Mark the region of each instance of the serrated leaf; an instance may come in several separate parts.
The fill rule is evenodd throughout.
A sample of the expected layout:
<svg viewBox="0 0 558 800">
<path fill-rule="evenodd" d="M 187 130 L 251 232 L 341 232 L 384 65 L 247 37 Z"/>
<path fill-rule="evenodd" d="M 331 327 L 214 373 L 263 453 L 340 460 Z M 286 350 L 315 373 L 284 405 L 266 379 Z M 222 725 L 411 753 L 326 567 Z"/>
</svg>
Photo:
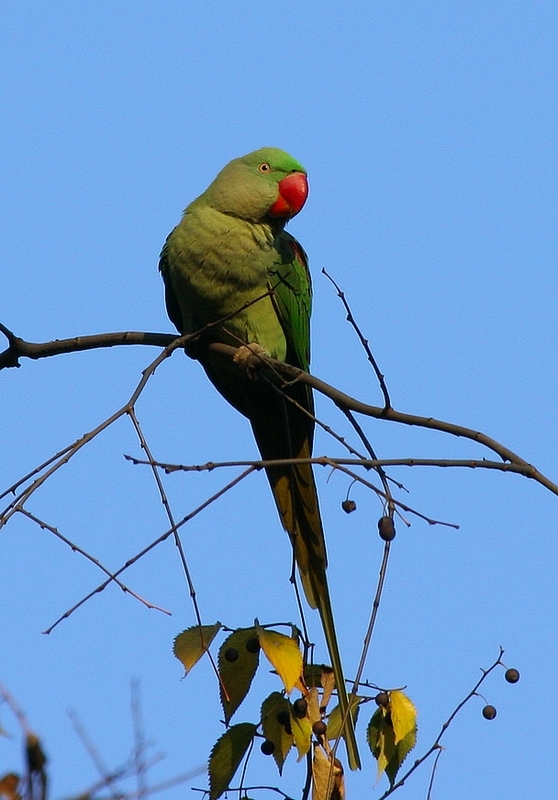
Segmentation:
<svg viewBox="0 0 558 800">
<path fill-rule="evenodd" d="M 367 739 L 370 749 L 377 760 L 378 768 L 378 780 L 384 770 L 392 786 L 395 781 L 396 775 L 406 757 L 416 744 L 416 722 L 413 726 L 412 730 L 408 731 L 406 735 L 396 743 L 391 711 L 391 701 L 389 708 L 379 708 L 371 718 L 367 731 Z"/>
<path fill-rule="evenodd" d="M 272 741 L 275 747 L 273 754 L 274 759 L 278 767 L 279 774 L 282 774 L 282 769 L 287 755 L 293 745 L 294 741 L 293 735 L 286 732 L 285 726 L 278 722 L 277 716 L 280 712 L 284 712 L 290 716 L 290 703 L 281 692 L 273 692 L 263 702 L 261 708 L 261 721 L 263 733 L 266 739 Z"/>
<path fill-rule="evenodd" d="M 396 744 L 396 756 L 390 760 L 386 767 L 386 773 L 392 786 L 394 784 L 397 773 L 409 752 L 413 749 L 416 743 L 416 729 L 414 729 Z"/>
<path fill-rule="evenodd" d="M 367 741 L 372 752 L 377 761 L 378 772 L 377 773 L 377 779 L 379 779 L 385 770 L 388 764 L 394 757 L 396 753 L 396 749 L 393 729 L 389 715 L 383 708 L 379 708 L 374 714 L 371 719 L 367 729 Z"/>
<path fill-rule="evenodd" d="M 251 723 L 241 723 L 229 728 L 218 740 L 211 751 L 208 767 L 210 791 L 210 800 L 217 800 L 228 788 L 246 752 L 253 740 L 257 727 Z"/>
<path fill-rule="evenodd" d="M 218 658 L 218 667 L 221 680 L 220 687 L 220 698 L 227 724 L 247 694 L 259 664 L 259 649 L 254 653 L 249 651 L 246 646 L 247 642 L 256 636 L 256 629 L 252 628 L 238 629 L 231 633 L 220 647 Z M 235 649 L 239 653 L 236 661 L 228 661 L 225 657 L 225 653 L 231 649 Z"/>
<path fill-rule="evenodd" d="M 390 701 L 389 705 L 396 744 L 402 740 L 413 731 L 416 731 L 417 710 L 411 700 L 402 692 L 397 690 L 390 691 Z"/>
<path fill-rule="evenodd" d="M 329 715 L 327 725 L 327 736 L 328 740 L 338 739 L 341 735 L 341 729 L 342 719 L 340 707 L 338 705 L 334 707 Z M 349 705 L 351 712 L 353 722 L 355 725 L 358 717 L 360 703 L 362 702 L 364 698 L 350 694 L 349 699 Z"/>
<path fill-rule="evenodd" d="M 340 762 L 336 759 L 332 761 L 333 756 L 330 753 L 329 757 L 321 746 L 315 746 L 312 767 L 312 800 L 345 800 L 345 788 L 343 772 Z"/>
<path fill-rule="evenodd" d="M 187 674 L 208 649 L 213 640 L 221 627 L 221 623 L 218 622 L 213 625 L 195 626 L 189 628 L 176 636 L 173 646 L 173 654 L 180 660 L 184 667 Z"/>
<path fill-rule="evenodd" d="M 297 640 L 280 633 L 257 626 L 258 637 L 263 651 L 283 682 L 286 691 L 288 695 L 297 684 L 301 685 L 303 663 L 302 656 Z"/>
</svg>

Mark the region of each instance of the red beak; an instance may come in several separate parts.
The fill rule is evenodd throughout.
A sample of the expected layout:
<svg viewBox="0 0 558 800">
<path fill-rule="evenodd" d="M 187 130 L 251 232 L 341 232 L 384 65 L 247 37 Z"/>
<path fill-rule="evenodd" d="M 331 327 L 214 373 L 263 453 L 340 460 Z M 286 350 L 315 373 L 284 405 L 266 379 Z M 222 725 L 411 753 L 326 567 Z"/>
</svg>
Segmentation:
<svg viewBox="0 0 558 800">
<path fill-rule="evenodd" d="M 278 183 L 279 196 L 274 204 L 269 211 L 269 215 L 276 218 L 291 218 L 298 214 L 306 202 L 308 195 L 308 183 L 306 175 L 300 172 L 296 172 L 288 175 Z"/>
</svg>

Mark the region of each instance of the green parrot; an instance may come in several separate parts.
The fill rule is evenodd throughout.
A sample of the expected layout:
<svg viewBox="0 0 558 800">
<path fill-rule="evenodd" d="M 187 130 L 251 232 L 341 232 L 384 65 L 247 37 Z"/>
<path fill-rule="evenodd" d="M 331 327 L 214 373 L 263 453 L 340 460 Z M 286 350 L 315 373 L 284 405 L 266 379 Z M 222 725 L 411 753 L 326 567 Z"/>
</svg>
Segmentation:
<svg viewBox="0 0 558 800">
<path fill-rule="evenodd" d="M 305 252 L 296 239 L 284 230 L 286 222 L 301 210 L 309 194 L 306 173 L 301 164 L 281 149 L 263 148 L 227 163 L 207 189 L 186 208 L 181 221 L 167 237 L 158 265 L 164 280 L 168 315 L 182 335 L 192 333 L 237 311 L 229 320 L 206 330 L 201 340 L 187 348 L 188 354 L 199 360 L 215 387 L 237 410 L 249 419 L 262 458 L 268 460 L 311 457 L 315 421 L 273 387 L 273 382 L 312 416 L 314 406 L 310 388 L 299 382 L 286 387 L 267 370 L 270 381 L 253 374 L 228 357 L 204 348 L 204 342 L 220 342 L 239 348 L 238 354 L 261 353 L 308 371 L 309 365 L 309 324 L 311 309 L 311 282 Z M 308 603 L 319 611 L 335 677 L 341 713 L 346 714 L 348 702 L 326 577 L 327 557 L 315 483 L 311 464 L 267 467 L 266 471 L 281 520 L 290 538 Z M 344 734 L 352 770 L 361 766 L 353 726 L 349 717 Z M 243 305 L 268 293 L 242 310 Z"/>
</svg>

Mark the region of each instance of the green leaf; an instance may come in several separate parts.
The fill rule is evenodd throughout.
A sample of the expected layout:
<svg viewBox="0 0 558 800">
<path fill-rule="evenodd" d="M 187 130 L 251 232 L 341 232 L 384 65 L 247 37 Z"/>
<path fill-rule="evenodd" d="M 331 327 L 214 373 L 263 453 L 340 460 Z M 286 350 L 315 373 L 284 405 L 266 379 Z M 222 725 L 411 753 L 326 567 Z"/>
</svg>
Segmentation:
<svg viewBox="0 0 558 800">
<path fill-rule="evenodd" d="M 222 626 L 219 621 L 213 625 L 195 626 L 189 628 L 177 635 L 174 641 L 173 650 L 174 655 L 181 661 L 187 674 L 208 649 L 211 643 Z"/>
<path fill-rule="evenodd" d="M 280 633 L 257 626 L 257 631 L 260 643 L 265 655 L 279 675 L 288 695 L 297 684 L 302 686 L 301 682 L 303 665 L 302 654 L 299 648 L 297 640 Z"/>
<path fill-rule="evenodd" d="M 389 762 L 394 758 L 396 751 L 393 728 L 391 724 L 391 719 L 384 708 L 378 708 L 372 717 L 368 726 L 367 733 L 367 741 L 372 753 L 377 761 L 378 771 L 377 778 L 379 779 L 385 770 Z"/>
<path fill-rule="evenodd" d="M 282 712 L 291 716 L 290 703 L 281 692 L 273 692 L 263 702 L 261 708 L 261 721 L 263 733 L 266 739 L 272 741 L 275 746 L 273 756 L 278 766 L 279 774 L 282 774 L 282 769 L 287 755 L 293 745 L 294 740 L 293 735 L 286 732 L 284 725 L 277 721 L 277 715 Z"/>
<path fill-rule="evenodd" d="M 225 720 L 227 724 L 247 694 L 254 676 L 259 664 L 259 645 L 255 652 L 251 652 L 246 646 L 249 641 L 256 638 L 256 629 L 252 628 L 238 629 L 228 636 L 220 648 L 218 658 L 218 665 L 220 677 L 220 697 L 225 716 Z M 236 660 L 229 660 L 224 656 L 227 652 L 235 649 L 239 655 Z"/>
<path fill-rule="evenodd" d="M 409 752 L 413 749 L 416 743 L 416 729 L 414 729 L 396 744 L 396 757 L 392 758 L 386 767 L 386 773 L 392 786 L 394 784 L 397 773 Z"/>
<path fill-rule="evenodd" d="M 385 770 L 391 786 L 394 784 L 397 773 L 406 757 L 416 744 L 416 710 L 410 700 L 404 694 L 405 701 L 401 701 L 401 697 L 396 697 L 394 707 L 396 711 L 398 733 L 399 737 L 402 731 L 407 730 L 403 737 L 396 740 L 396 736 L 393 718 L 392 695 L 402 695 L 402 692 L 390 692 L 390 703 L 387 708 L 379 708 L 371 718 L 367 731 L 367 739 L 370 749 L 377 760 L 378 768 L 378 779 Z M 411 716 L 413 721 L 410 728 Z"/>
<path fill-rule="evenodd" d="M 229 728 L 218 740 L 211 751 L 208 767 L 210 791 L 210 800 L 216 800 L 226 791 L 254 737 L 257 727 L 251 723 L 241 723 Z"/>
</svg>

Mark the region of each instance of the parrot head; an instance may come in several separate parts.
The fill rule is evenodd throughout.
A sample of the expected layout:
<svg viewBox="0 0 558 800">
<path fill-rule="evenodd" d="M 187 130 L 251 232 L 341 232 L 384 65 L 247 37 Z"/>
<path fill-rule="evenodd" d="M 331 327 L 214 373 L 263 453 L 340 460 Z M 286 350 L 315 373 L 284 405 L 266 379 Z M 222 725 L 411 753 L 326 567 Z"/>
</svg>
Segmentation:
<svg viewBox="0 0 558 800">
<path fill-rule="evenodd" d="M 230 162 L 221 171 L 202 196 L 213 207 L 222 212 L 255 222 L 262 222 L 269 218 L 285 222 L 297 215 L 304 205 L 308 196 L 308 184 L 306 172 L 302 165 L 287 153 L 277 148 L 262 148 Z"/>
</svg>

